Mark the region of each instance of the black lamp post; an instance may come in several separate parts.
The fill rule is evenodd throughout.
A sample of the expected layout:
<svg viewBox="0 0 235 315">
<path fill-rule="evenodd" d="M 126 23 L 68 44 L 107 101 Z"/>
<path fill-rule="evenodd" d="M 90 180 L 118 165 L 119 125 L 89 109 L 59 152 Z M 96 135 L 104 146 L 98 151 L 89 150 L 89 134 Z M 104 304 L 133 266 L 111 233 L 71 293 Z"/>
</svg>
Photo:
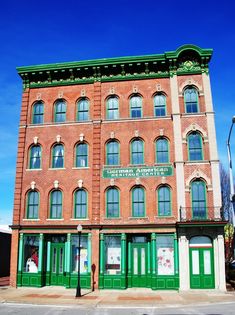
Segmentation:
<svg viewBox="0 0 235 315">
<path fill-rule="evenodd" d="M 76 293 L 76 297 L 81 297 L 81 293 L 80 278 L 80 251 L 81 239 L 82 225 L 79 224 L 77 227 L 78 235 L 78 279 Z"/>
</svg>

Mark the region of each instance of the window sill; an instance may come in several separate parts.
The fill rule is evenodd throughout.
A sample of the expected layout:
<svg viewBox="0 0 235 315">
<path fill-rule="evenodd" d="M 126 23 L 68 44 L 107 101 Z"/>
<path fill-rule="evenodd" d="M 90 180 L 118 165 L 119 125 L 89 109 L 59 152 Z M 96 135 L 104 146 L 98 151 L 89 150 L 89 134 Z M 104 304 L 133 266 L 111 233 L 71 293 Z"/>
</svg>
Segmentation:
<svg viewBox="0 0 235 315">
<path fill-rule="evenodd" d="M 23 220 L 24 222 L 31 221 L 40 221 L 40 219 L 35 219 L 31 218 L 33 219 L 25 218 Z"/>
<path fill-rule="evenodd" d="M 52 218 L 50 219 L 46 219 L 46 221 L 64 221 L 64 218 Z"/>
<path fill-rule="evenodd" d="M 37 168 L 33 169 L 28 169 L 27 167 L 26 171 L 41 171 L 42 169 L 43 168 L 39 168 L 35 169 Z"/>
<path fill-rule="evenodd" d="M 158 216 L 153 217 L 156 219 L 167 219 L 165 218 L 170 219 L 175 219 L 175 217 L 171 215 L 167 216 L 168 215 L 164 216 L 162 215 L 161 217 L 160 215 Z"/>
<path fill-rule="evenodd" d="M 50 168 L 47 170 L 66 170 L 66 168 L 62 167 L 64 168 Z"/>
<path fill-rule="evenodd" d="M 69 220 L 74 221 L 88 221 L 91 219 L 87 218 L 72 218 Z"/>
<path fill-rule="evenodd" d="M 107 220 L 119 220 L 123 218 L 119 217 L 105 217 L 102 219 Z"/>
<path fill-rule="evenodd" d="M 131 216 L 133 217 L 128 217 L 128 219 L 132 220 L 132 219 L 136 220 L 137 219 L 145 220 L 149 220 L 149 217 L 148 216 L 144 217 L 135 217 Z"/>
<path fill-rule="evenodd" d="M 202 164 L 209 164 L 211 163 L 207 160 L 195 160 L 191 161 L 185 161 L 184 164 L 187 165 Z"/>
<path fill-rule="evenodd" d="M 80 169 L 78 170 L 83 169 L 90 169 L 90 167 L 72 167 L 72 169 Z"/>
</svg>

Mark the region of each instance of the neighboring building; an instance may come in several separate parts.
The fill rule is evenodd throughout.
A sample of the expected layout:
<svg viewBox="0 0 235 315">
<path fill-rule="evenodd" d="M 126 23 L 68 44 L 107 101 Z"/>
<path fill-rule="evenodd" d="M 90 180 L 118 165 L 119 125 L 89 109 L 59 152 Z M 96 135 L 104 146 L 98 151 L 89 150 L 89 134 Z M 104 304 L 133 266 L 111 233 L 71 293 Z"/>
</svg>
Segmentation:
<svg viewBox="0 0 235 315">
<path fill-rule="evenodd" d="M 104 59 L 23 67 L 17 68 L 24 86 L 20 124 L 14 210 L 11 275 L 11 286 L 30 286 L 57 285 L 76 288 L 78 264 L 78 240 L 77 225 L 82 223 L 81 252 L 81 284 L 83 288 L 106 288 L 125 289 L 129 287 L 148 287 L 154 289 L 177 289 L 184 290 L 201 288 L 225 290 L 224 249 L 223 229 L 225 224 L 220 217 L 221 200 L 218 157 L 208 65 L 212 54 L 212 49 L 202 49 L 193 45 L 185 45 L 174 51 L 156 55 Z"/>
<path fill-rule="evenodd" d="M 10 270 L 10 266 L 11 246 L 11 230 L 8 225 L 0 225 L 0 272 L 0 287 L 2 284 L 2 282 L 5 283 L 5 277 L 8 277 L 8 281 L 9 283 Z"/>
</svg>

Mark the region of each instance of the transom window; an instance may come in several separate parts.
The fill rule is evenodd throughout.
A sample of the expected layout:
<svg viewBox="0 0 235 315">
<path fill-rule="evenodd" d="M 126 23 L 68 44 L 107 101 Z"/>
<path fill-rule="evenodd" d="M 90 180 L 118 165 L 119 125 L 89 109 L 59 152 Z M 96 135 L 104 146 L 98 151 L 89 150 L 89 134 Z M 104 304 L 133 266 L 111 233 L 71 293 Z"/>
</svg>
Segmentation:
<svg viewBox="0 0 235 315">
<path fill-rule="evenodd" d="M 63 168 L 64 166 L 64 146 L 61 144 L 55 144 L 52 150 L 52 168 Z"/>
<path fill-rule="evenodd" d="M 87 121 L 89 118 L 89 103 L 87 99 L 82 99 L 78 101 L 77 106 L 77 120 L 80 121 Z"/>
<path fill-rule="evenodd" d="M 142 117 L 142 98 L 139 96 L 132 96 L 130 100 L 130 114 L 131 118 L 138 118 Z"/>
<path fill-rule="evenodd" d="M 79 143 L 81 144 L 77 144 L 76 149 L 76 167 L 87 167 L 88 165 L 88 145 L 85 143 Z"/>
<path fill-rule="evenodd" d="M 144 144 L 142 140 L 140 139 L 136 139 L 131 142 L 131 163 L 135 165 L 142 164 L 144 164 Z"/>
<path fill-rule="evenodd" d="M 32 169 L 40 169 L 41 165 L 41 149 L 40 145 L 33 145 L 30 149 L 30 155 L 29 168 Z"/>
<path fill-rule="evenodd" d="M 198 93 L 196 89 L 192 87 L 189 87 L 185 89 L 184 94 L 185 109 L 186 113 L 197 113 L 199 111 L 198 106 Z"/>
<path fill-rule="evenodd" d="M 75 218 L 86 218 L 87 216 L 87 193 L 84 189 L 80 189 L 75 192 Z"/>
<path fill-rule="evenodd" d="M 106 164 L 109 165 L 118 165 L 119 163 L 119 143 L 115 140 L 111 140 L 113 141 L 109 141 L 106 145 Z"/>
<path fill-rule="evenodd" d="M 166 116 L 166 99 L 165 95 L 161 94 L 157 94 L 159 95 L 154 96 L 154 113 L 155 117 L 159 117 Z"/>
<path fill-rule="evenodd" d="M 190 161 L 199 160 L 203 160 L 202 144 L 202 140 L 201 135 L 197 132 L 193 132 L 189 134 L 187 139 L 188 141 L 188 149 L 189 159 Z"/>
<path fill-rule="evenodd" d="M 32 123 L 35 124 L 39 124 L 43 123 L 44 117 L 44 106 L 43 102 L 39 101 L 40 102 L 36 102 L 33 106 L 33 116 Z"/>
<path fill-rule="evenodd" d="M 60 219 L 62 216 L 62 192 L 59 190 L 55 190 L 51 192 L 50 197 L 50 218 L 55 219 Z"/>
<path fill-rule="evenodd" d="M 106 213 L 107 217 L 119 217 L 119 191 L 117 188 L 113 187 L 111 188 L 109 188 L 106 192 Z"/>
<path fill-rule="evenodd" d="M 167 139 L 161 138 L 156 141 L 156 163 L 169 163 L 169 156 L 168 141 Z"/>
<path fill-rule="evenodd" d="M 57 101 L 56 102 L 54 108 L 54 121 L 57 122 L 65 122 L 66 120 L 66 104 L 64 100 L 59 100 Z"/>
<path fill-rule="evenodd" d="M 141 187 L 134 187 L 132 190 L 132 216 L 135 217 L 144 217 L 145 215 L 145 196 L 144 189 Z"/>
<path fill-rule="evenodd" d="M 165 186 L 161 186 L 158 190 L 158 215 L 161 216 L 167 216 L 171 215 L 171 192 L 169 187 Z"/>
<path fill-rule="evenodd" d="M 197 180 L 192 182 L 191 187 L 192 208 L 193 219 L 206 219 L 207 215 L 206 198 L 206 190 L 205 183 L 201 180 Z"/>
<path fill-rule="evenodd" d="M 114 96 L 113 97 L 109 97 L 107 101 L 107 119 L 112 119 L 110 120 L 117 119 L 119 118 L 119 105 L 118 98 Z"/>
<path fill-rule="evenodd" d="M 27 197 L 27 208 L 26 215 L 27 219 L 36 219 L 38 218 L 39 200 L 39 193 L 36 191 L 31 190 L 31 191 L 28 192 Z"/>
</svg>

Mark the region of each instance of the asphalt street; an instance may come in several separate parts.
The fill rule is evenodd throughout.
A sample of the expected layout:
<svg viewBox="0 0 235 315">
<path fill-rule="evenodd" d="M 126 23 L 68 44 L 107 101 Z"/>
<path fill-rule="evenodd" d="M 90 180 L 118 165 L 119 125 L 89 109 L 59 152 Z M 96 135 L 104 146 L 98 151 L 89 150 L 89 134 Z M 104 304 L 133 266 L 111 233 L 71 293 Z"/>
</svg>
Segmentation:
<svg viewBox="0 0 235 315">
<path fill-rule="evenodd" d="M 179 306 L 175 305 L 160 307 L 143 307 L 145 308 L 137 307 L 129 307 L 121 308 L 117 307 L 113 308 L 105 308 L 101 307 L 93 308 L 88 307 L 84 308 L 74 306 L 40 305 L 28 304 L 4 303 L 0 304 L 0 315 L 11 315 L 15 314 L 20 315 L 59 315 L 63 314 L 76 315 L 142 315 L 185 315 L 189 314 L 204 315 L 235 315 L 235 302 L 225 302 L 223 303 L 203 304 L 195 306 L 190 305 L 184 306 Z"/>
</svg>

